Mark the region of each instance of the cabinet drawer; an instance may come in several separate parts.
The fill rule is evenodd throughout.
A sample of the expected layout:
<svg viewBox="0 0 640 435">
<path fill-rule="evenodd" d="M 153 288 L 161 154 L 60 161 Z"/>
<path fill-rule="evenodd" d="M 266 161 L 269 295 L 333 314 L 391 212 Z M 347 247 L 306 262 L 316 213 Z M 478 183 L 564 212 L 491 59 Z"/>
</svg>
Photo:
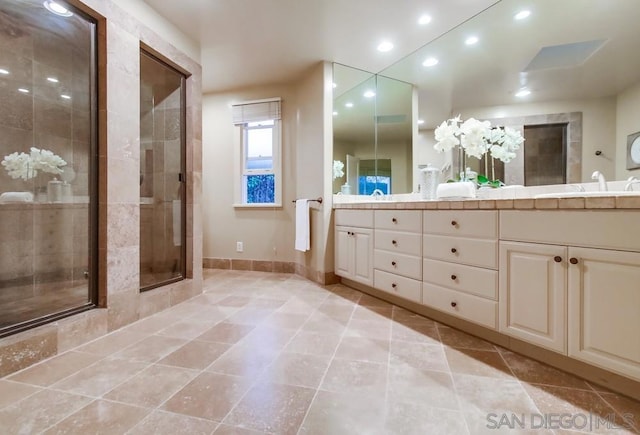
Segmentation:
<svg viewBox="0 0 640 435">
<path fill-rule="evenodd" d="M 497 329 L 497 302 L 442 287 L 427 283 L 423 283 L 423 304 L 447 313 L 456 316 L 492 329 Z"/>
<path fill-rule="evenodd" d="M 365 228 L 373 228 L 373 210 L 348 210 L 340 209 L 335 211 L 335 225 L 340 226 L 347 226 Z"/>
<path fill-rule="evenodd" d="M 375 229 L 386 229 L 418 233 L 422 233 L 422 211 L 418 210 L 413 210 L 409 211 L 405 210 L 375 210 Z"/>
<path fill-rule="evenodd" d="M 422 276 L 421 265 L 422 260 L 421 257 L 405 255 L 376 249 L 374 252 L 374 268 L 407 277 L 420 280 Z"/>
<path fill-rule="evenodd" d="M 429 258 L 439 260 L 495 269 L 497 268 L 497 241 L 493 240 L 453 237 L 425 234 L 423 237 L 423 256 Z"/>
<path fill-rule="evenodd" d="M 497 238 L 498 230 L 498 216 L 497 211 L 461 210 L 452 210 L 450 211 L 425 211 L 423 217 L 423 230 L 426 235 L 426 233 L 483 238 Z"/>
<path fill-rule="evenodd" d="M 408 255 L 421 256 L 422 248 L 422 239 L 419 234 L 375 229 L 375 248 Z"/>
<path fill-rule="evenodd" d="M 498 280 L 498 275 L 497 271 L 493 270 L 428 259 L 423 259 L 423 280 L 429 282 L 456 290 L 482 297 L 497 300 L 498 288 L 497 284 Z"/>
<path fill-rule="evenodd" d="M 401 297 L 410 300 L 420 303 L 422 301 L 421 290 L 421 281 L 403 277 L 393 274 L 378 270 L 374 270 L 374 286 L 378 289 Z"/>
</svg>

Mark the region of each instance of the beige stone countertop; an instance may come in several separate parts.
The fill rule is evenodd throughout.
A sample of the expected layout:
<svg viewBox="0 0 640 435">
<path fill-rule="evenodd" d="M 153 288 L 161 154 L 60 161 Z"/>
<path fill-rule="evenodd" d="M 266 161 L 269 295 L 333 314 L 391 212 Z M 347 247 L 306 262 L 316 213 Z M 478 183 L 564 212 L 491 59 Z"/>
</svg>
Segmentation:
<svg viewBox="0 0 640 435">
<path fill-rule="evenodd" d="M 333 209 L 405 209 L 438 210 L 462 209 L 477 210 L 500 210 L 507 209 L 530 210 L 540 209 L 545 210 L 561 209 L 565 210 L 586 209 L 640 209 L 640 196 L 618 196 L 606 194 L 602 196 L 594 196 L 563 198 L 532 198 L 510 199 L 481 199 L 447 200 L 397 201 L 376 201 L 345 203 L 337 203 L 333 205 Z"/>
</svg>

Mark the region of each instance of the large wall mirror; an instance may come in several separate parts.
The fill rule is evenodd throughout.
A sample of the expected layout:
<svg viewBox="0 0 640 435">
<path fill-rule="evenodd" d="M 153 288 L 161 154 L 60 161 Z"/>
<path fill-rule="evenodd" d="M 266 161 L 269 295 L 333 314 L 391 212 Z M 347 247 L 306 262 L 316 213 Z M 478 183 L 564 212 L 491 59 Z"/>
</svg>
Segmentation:
<svg viewBox="0 0 640 435">
<path fill-rule="evenodd" d="M 334 177 L 333 191 L 350 194 L 369 195 L 377 191 L 383 194 L 403 193 L 411 190 L 412 173 L 406 169 L 412 167 L 412 111 L 413 85 L 339 64 L 334 64 L 334 109 L 333 114 L 334 136 L 334 160 L 340 161 L 344 166 L 344 176 Z"/>
<path fill-rule="evenodd" d="M 627 138 L 640 130 L 640 54 L 636 47 L 640 37 L 640 27 L 636 22 L 640 14 L 640 2 L 636 0 L 501 0 L 481 13 L 375 75 L 413 84 L 417 95 L 417 112 L 412 118 L 423 120 L 412 140 L 413 160 L 403 169 L 412 175 L 413 182 L 404 192 L 415 190 L 418 166 L 430 163 L 443 167 L 456 158 L 433 150 L 435 126 L 459 113 L 464 120 L 470 117 L 491 120 L 493 125 L 507 125 L 521 130 L 527 140 L 518 157 L 501 168 L 503 180 L 510 184 L 540 185 L 591 181 L 591 173 L 598 169 L 609 179 L 624 179 L 631 175 L 640 176 L 640 171 L 627 170 L 626 158 Z M 548 136 L 555 136 L 561 145 L 552 152 Z M 527 10 L 529 15 L 516 19 L 517 13 Z M 437 59 L 431 67 L 426 59 Z M 542 172 L 554 164 L 553 171 Z"/>
</svg>

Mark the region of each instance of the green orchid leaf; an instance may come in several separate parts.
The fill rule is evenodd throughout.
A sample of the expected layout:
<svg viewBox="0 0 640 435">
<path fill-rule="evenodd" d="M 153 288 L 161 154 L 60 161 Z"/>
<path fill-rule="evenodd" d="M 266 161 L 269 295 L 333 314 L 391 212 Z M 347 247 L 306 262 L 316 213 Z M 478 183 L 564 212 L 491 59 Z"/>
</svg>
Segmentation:
<svg viewBox="0 0 640 435">
<path fill-rule="evenodd" d="M 477 182 L 480 186 L 481 185 L 489 183 L 489 180 L 486 176 L 479 174 L 477 176 Z"/>
</svg>

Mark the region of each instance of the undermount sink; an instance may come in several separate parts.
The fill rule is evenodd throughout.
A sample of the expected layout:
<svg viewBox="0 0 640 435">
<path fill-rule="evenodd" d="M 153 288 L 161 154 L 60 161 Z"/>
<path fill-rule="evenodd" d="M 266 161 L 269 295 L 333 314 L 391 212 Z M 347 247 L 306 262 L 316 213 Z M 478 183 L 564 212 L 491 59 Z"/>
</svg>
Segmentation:
<svg viewBox="0 0 640 435">
<path fill-rule="evenodd" d="M 595 197 L 618 196 L 640 196 L 640 191 L 590 191 L 586 192 L 578 191 L 573 191 L 569 192 L 548 193 L 535 195 L 534 198 L 538 199 L 547 198 L 564 198 L 587 197 Z"/>
</svg>

